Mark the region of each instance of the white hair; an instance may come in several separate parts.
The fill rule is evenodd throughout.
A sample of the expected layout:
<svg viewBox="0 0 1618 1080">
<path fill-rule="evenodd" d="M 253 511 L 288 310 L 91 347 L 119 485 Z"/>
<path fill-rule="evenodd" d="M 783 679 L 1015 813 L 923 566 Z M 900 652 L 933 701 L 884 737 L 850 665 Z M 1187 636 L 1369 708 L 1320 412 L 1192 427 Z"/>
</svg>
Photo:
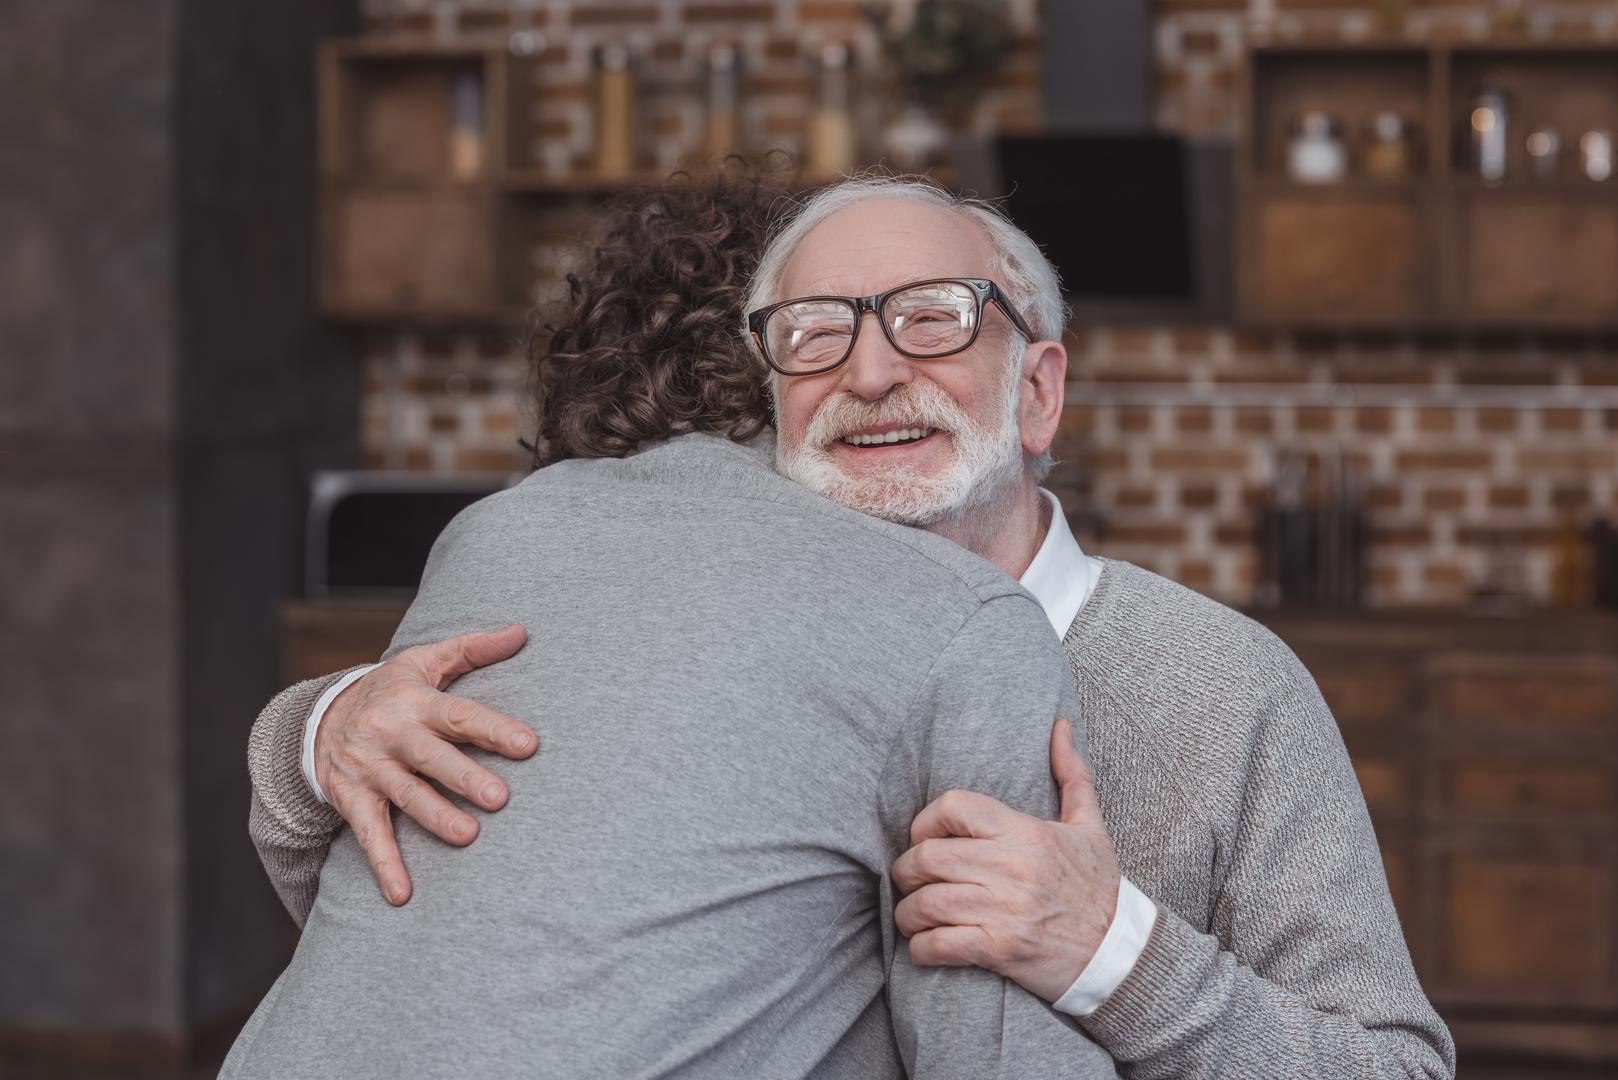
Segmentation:
<svg viewBox="0 0 1618 1080">
<path fill-rule="evenodd" d="M 905 199 L 960 213 L 980 227 L 993 253 L 992 272 L 1010 304 L 1015 306 L 1039 339 L 1061 340 L 1069 319 L 1057 272 L 1034 240 L 1009 220 L 1000 209 L 983 200 L 949 192 L 925 177 L 878 175 L 855 176 L 816 191 L 799 208 L 776 225 L 761 255 L 743 301 L 743 337 L 749 337 L 744 314 L 777 301 L 785 268 L 801 241 L 816 227 L 845 208 L 875 198 Z M 1035 483 L 1042 481 L 1055 463 L 1049 449 L 1031 462 Z M 1011 362 L 1015 363 L 1024 353 L 1012 334 Z M 772 371 L 772 390 L 777 376 Z"/>
<path fill-rule="evenodd" d="M 743 311 L 752 311 L 775 302 L 787 263 L 806 234 L 841 210 L 872 198 L 902 198 L 962 213 L 982 229 L 994 254 L 994 277 L 1040 339 L 1060 340 L 1068 322 L 1058 274 L 1035 242 L 996 207 L 982 200 L 951 193 L 925 178 L 877 175 L 854 177 L 820 189 L 775 227 L 766 243 L 746 294 Z"/>
</svg>

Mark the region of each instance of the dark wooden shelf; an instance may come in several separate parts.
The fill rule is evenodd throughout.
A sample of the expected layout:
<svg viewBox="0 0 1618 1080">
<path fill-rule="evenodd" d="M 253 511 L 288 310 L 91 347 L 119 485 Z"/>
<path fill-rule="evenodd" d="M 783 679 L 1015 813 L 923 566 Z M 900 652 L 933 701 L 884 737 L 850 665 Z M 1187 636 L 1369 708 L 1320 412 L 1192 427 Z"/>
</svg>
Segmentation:
<svg viewBox="0 0 1618 1080">
<path fill-rule="evenodd" d="M 1521 142 L 1531 127 L 1544 125 L 1564 134 L 1564 170 L 1571 170 L 1577 131 L 1618 128 L 1618 41 L 1537 41 L 1515 38 L 1482 41 L 1270 42 L 1251 47 L 1241 83 L 1246 135 L 1237 155 L 1238 225 L 1238 314 L 1243 325 L 1325 331 L 1609 330 L 1618 323 L 1618 179 L 1594 183 L 1569 172 L 1549 181 L 1531 178 Z M 1352 166 L 1358 162 L 1363 124 L 1381 110 L 1395 111 L 1411 122 L 1415 174 L 1399 181 L 1357 175 L 1329 185 L 1301 183 L 1281 175 L 1288 121 L 1306 108 L 1326 111 L 1342 124 Z M 1508 127 L 1507 178 L 1497 185 L 1465 173 L 1463 152 L 1471 95 L 1478 85 L 1500 85 L 1516 99 Z"/>
<path fill-rule="evenodd" d="M 436 307 L 383 304 L 370 305 L 352 304 L 323 304 L 320 308 L 321 317 L 336 323 L 363 326 L 399 326 L 420 329 L 485 329 L 493 327 L 519 327 L 525 325 L 530 315 L 526 309 L 473 308 L 457 309 Z"/>
<path fill-rule="evenodd" d="M 562 176 L 535 170 L 508 172 L 495 181 L 498 187 L 509 192 L 534 195 L 572 195 L 609 196 L 633 189 L 659 186 L 666 180 L 666 174 L 650 172 L 626 177 L 602 177 L 585 174 Z"/>
<path fill-rule="evenodd" d="M 1566 176 L 1549 179 L 1510 178 L 1497 182 L 1490 182 L 1474 176 L 1453 176 L 1440 181 L 1441 187 L 1451 189 L 1455 192 L 1470 195 L 1542 195 L 1558 198 L 1576 197 L 1581 198 L 1603 198 L 1618 202 L 1618 174 L 1613 179 L 1598 181 Z"/>
<path fill-rule="evenodd" d="M 1423 176 L 1400 178 L 1380 178 L 1365 176 L 1350 176 L 1338 181 L 1328 182 L 1308 182 L 1275 175 L 1255 175 L 1247 181 L 1247 189 L 1252 192 L 1274 195 L 1332 196 L 1366 194 L 1417 195 L 1430 192 L 1434 183 L 1431 179 Z"/>
</svg>

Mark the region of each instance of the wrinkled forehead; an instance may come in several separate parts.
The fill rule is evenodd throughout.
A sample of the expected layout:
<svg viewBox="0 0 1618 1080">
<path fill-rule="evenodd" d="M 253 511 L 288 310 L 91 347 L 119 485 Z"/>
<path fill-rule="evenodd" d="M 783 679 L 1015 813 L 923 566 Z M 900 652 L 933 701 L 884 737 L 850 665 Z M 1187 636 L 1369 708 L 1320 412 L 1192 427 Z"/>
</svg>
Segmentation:
<svg viewBox="0 0 1618 1080">
<path fill-rule="evenodd" d="M 784 269 L 777 299 L 820 294 L 861 296 L 875 294 L 905 282 L 940 277 L 994 278 L 992 247 L 979 224 L 959 210 L 898 197 L 873 197 L 843 208 L 815 226 L 802 238 Z"/>
</svg>

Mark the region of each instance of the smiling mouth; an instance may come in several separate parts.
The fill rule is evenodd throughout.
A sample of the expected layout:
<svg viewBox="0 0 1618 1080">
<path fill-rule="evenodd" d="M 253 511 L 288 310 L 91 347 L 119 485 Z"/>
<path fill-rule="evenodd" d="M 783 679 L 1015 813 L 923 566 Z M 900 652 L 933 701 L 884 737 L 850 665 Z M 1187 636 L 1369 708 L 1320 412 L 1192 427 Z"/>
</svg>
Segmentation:
<svg viewBox="0 0 1618 1080">
<path fill-rule="evenodd" d="M 926 427 L 913 427 L 877 434 L 857 434 L 845 436 L 838 441 L 845 445 L 861 448 L 874 448 L 913 444 L 936 434 L 938 429 Z"/>
</svg>

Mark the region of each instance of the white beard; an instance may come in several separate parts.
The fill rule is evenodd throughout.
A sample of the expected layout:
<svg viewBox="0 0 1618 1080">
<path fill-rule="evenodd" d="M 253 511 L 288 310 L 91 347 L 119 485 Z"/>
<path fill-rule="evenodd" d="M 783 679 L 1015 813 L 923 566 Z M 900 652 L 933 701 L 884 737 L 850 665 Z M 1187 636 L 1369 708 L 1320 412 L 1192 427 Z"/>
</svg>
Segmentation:
<svg viewBox="0 0 1618 1080">
<path fill-rule="evenodd" d="M 904 384 L 873 403 L 842 391 L 824 401 L 814 414 L 798 448 L 788 448 L 784 439 L 777 443 L 777 472 L 830 499 L 870 515 L 910 526 L 959 525 L 972 510 L 997 502 L 1020 478 L 1023 460 L 1017 414 L 1020 401 L 1021 353 L 1019 349 L 1001 384 L 997 422 L 979 428 L 954 399 L 930 382 Z M 932 428 L 951 440 L 955 454 L 949 465 L 937 475 L 926 475 L 904 465 L 883 466 L 852 477 L 836 465 L 829 448 L 848 433 L 883 424 Z"/>
</svg>

